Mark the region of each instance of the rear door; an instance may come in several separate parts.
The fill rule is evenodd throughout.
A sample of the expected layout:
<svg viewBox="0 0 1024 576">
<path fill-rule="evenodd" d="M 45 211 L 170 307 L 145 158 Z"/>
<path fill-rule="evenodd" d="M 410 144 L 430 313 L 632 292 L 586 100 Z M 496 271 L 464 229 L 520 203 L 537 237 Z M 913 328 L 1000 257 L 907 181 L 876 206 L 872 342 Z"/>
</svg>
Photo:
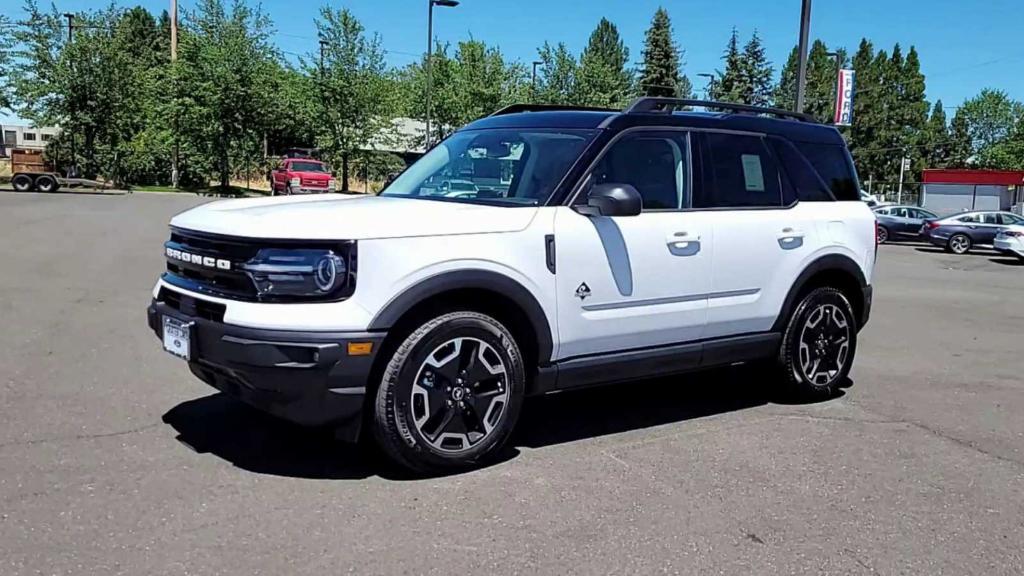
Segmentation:
<svg viewBox="0 0 1024 576">
<path fill-rule="evenodd" d="M 715 260 L 708 303 L 708 327 L 705 333 L 706 338 L 767 331 L 774 322 L 790 286 L 800 271 L 802 261 L 818 245 L 817 208 L 811 203 L 799 204 L 794 197 L 785 197 L 783 177 L 775 154 L 761 135 L 710 132 L 702 135 L 702 154 L 705 178 L 702 195 L 695 195 L 692 209 L 706 211 L 713 219 Z"/>
<path fill-rule="evenodd" d="M 636 130 L 625 133 L 608 147 L 585 178 L 574 204 L 585 204 L 588 189 L 596 184 L 628 184 L 637 189 L 643 200 L 642 214 L 629 217 L 586 216 L 568 207 L 559 208 L 555 218 L 555 239 L 559 359 L 694 341 L 703 338 L 712 273 L 712 230 L 708 215 L 686 211 L 693 179 L 690 167 L 690 140 L 686 131 Z"/>
<path fill-rule="evenodd" d="M 1000 213 L 994 212 L 986 212 L 981 214 L 980 221 L 976 226 L 973 233 L 974 243 L 979 244 L 992 244 L 997 233 L 1003 226 Z"/>
</svg>

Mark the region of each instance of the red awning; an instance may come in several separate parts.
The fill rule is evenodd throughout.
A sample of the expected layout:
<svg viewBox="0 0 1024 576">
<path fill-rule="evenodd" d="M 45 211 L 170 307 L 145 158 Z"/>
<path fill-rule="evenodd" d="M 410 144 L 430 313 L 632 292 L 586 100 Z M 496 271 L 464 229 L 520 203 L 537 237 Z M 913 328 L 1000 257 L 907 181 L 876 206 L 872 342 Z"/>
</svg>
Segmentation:
<svg viewBox="0 0 1024 576">
<path fill-rule="evenodd" d="M 923 171 L 922 179 L 924 183 L 932 183 L 937 184 L 942 183 L 953 184 L 1019 186 L 1024 184 L 1024 171 L 971 170 L 927 169 Z"/>
</svg>

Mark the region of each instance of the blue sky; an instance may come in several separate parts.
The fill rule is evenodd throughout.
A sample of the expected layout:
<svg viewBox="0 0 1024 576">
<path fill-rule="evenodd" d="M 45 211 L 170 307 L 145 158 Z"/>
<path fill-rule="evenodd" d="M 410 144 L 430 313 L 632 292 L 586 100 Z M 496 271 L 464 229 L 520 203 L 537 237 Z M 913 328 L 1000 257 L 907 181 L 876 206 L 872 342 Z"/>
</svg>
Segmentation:
<svg viewBox="0 0 1024 576">
<path fill-rule="evenodd" d="M 697 74 L 721 68 L 720 56 L 733 25 L 745 40 L 756 28 L 764 39 L 771 61 L 780 68 L 798 36 L 800 0 L 464 0 L 457 8 L 435 8 L 434 36 L 453 43 L 472 37 L 500 46 L 505 54 L 528 64 L 543 41 L 564 42 L 577 54 L 584 46 L 590 33 L 602 15 L 616 23 L 630 50 L 632 62 L 640 62 L 644 31 L 658 5 L 666 7 L 672 19 L 676 41 L 685 51 L 685 70 L 699 90 L 704 84 Z M 1021 0 L 816 0 L 813 7 L 811 36 L 823 39 L 830 47 L 845 46 L 852 52 L 864 36 L 888 51 L 898 41 L 905 49 L 914 44 L 920 53 L 930 101 L 941 98 L 947 108 L 956 106 L 985 87 L 1004 89 L 1015 99 L 1024 100 L 1024 33 L 1020 27 L 1024 10 Z M 392 65 L 406 65 L 425 50 L 426 0 L 352 0 L 327 2 L 333 6 L 347 6 L 369 30 L 380 34 Z M 262 5 L 276 25 L 278 45 L 287 52 L 306 53 L 317 46 L 311 22 L 322 2 L 302 0 L 263 0 Z M 97 8 L 107 0 L 56 0 L 61 11 Z M 170 0 L 117 0 L 122 6 L 141 4 L 156 12 L 167 7 Z M 3 13 L 17 19 L 21 12 L 4 7 Z M 182 9 L 190 9 L 195 0 L 179 0 Z"/>
</svg>

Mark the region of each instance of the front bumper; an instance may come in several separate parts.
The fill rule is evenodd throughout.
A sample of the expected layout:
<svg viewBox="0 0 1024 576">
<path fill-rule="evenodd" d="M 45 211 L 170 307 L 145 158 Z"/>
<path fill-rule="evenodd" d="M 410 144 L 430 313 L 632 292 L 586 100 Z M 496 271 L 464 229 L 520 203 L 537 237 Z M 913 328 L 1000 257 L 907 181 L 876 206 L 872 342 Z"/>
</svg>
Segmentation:
<svg viewBox="0 0 1024 576">
<path fill-rule="evenodd" d="M 336 191 L 332 188 L 306 187 L 297 187 L 289 186 L 288 189 L 291 194 L 320 194 L 333 193 Z"/>
<path fill-rule="evenodd" d="M 190 370 L 200 379 L 219 390 L 257 408 L 287 420 L 306 426 L 329 426 L 337 428 L 339 437 L 353 441 L 358 437 L 368 381 L 376 355 L 386 334 L 381 332 L 366 333 L 346 332 L 303 332 L 255 329 L 230 325 L 195 314 L 195 306 L 185 295 L 176 307 L 155 299 L 147 309 L 149 327 L 162 339 L 162 316 L 168 316 L 192 324 Z M 371 354 L 348 355 L 349 342 L 371 343 Z"/>
</svg>

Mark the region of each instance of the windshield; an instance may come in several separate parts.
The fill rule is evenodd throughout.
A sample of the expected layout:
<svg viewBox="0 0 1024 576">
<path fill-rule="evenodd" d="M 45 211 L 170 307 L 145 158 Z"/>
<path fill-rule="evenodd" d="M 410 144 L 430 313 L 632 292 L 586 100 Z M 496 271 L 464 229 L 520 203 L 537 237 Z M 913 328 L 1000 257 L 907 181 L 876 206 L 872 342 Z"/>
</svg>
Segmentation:
<svg viewBox="0 0 1024 576">
<path fill-rule="evenodd" d="M 522 128 L 518 129 L 501 129 L 458 132 L 437 146 L 414 164 L 386 188 L 380 195 L 492 204 L 537 206 L 545 203 L 561 180 L 595 134 L 595 130 L 555 130 Z"/>
<path fill-rule="evenodd" d="M 289 168 L 293 171 L 314 172 L 326 172 L 324 165 L 318 162 L 306 161 L 300 161 L 298 162 L 292 162 Z"/>
</svg>

